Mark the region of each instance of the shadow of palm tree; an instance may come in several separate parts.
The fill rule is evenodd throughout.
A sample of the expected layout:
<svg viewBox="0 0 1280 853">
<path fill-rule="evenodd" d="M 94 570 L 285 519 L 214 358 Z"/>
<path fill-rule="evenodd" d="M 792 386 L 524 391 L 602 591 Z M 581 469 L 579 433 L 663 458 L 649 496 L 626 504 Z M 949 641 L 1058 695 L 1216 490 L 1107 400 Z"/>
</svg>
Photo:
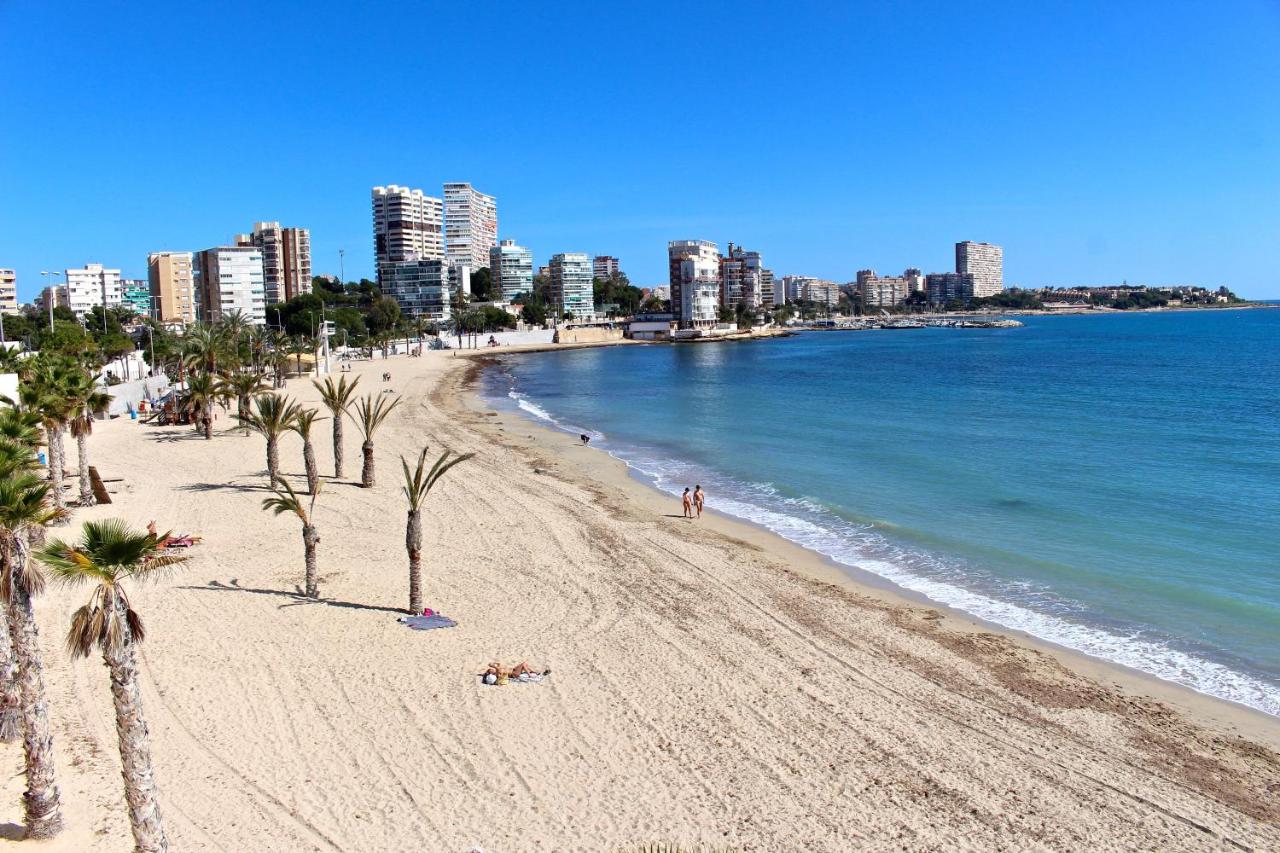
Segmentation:
<svg viewBox="0 0 1280 853">
<path fill-rule="evenodd" d="M 258 484 L 220 483 L 200 482 L 183 485 L 176 487 L 182 491 L 197 492 L 205 492 L 223 490 L 246 492 L 256 491 L 263 492 L 271 492 L 270 486 Z"/>
<path fill-rule="evenodd" d="M 226 584 L 213 579 L 205 586 L 182 586 L 178 589 L 202 591 L 230 591 L 287 598 L 289 601 L 278 606 L 282 608 L 303 605 L 325 605 L 334 607 L 381 612 L 403 615 L 406 611 L 402 609 L 320 598 L 307 598 L 298 586 L 294 591 L 246 587 L 240 585 L 234 577 Z"/>
</svg>

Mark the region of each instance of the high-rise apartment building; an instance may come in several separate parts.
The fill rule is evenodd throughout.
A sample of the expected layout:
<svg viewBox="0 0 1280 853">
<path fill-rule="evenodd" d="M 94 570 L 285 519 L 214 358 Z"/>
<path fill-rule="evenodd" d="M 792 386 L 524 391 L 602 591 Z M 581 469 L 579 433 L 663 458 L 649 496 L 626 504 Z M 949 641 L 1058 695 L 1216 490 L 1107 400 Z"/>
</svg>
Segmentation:
<svg viewBox="0 0 1280 853">
<path fill-rule="evenodd" d="M 450 304 L 449 265 L 442 258 L 433 258 L 392 262 L 383 265 L 381 287 L 384 294 L 396 300 L 405 316 L 429 322 L 446 323 L 451 315 Z"/>
<path fill-rule="evenodd" d="M 266 305 L 262 251 L 254 246 L 226 246 L 212 248 L 196 253 L 193 263 L 194 280 L 200 303 L 200 320 L 213 323 L 238 310 L 252 325 L 266 325 Z"/>
<path fill-rule="evenodd" d="M 703 240 L 675 240 L 668 243 L 670 299 L 679 327 L 685 329 L 712 326 L 717 322 L 720 285 L 720 254 L 715 243 Z"/>
<path fill-rule="evenodd" d="M 469 264 L 474 270 L 484 266 L 490 262 L 490 249 L 497 245 L 498 222 L 495 197 L 476 191 L 469 183 L 444 183 L 444 214 L 446 255 L 450 261 Z"/>
<path fill-rule="evenodd" d="M 967 300 L 975 296 L 975 279 L 972 273 L 934 273 L 925 276 L 927 299 L 931 305 L 941 305 L 956 300 Z"/>
<path fill-rule="evenodd" d="M 425 195 L 422 190 L 392 185 L 372 188 L 372 215 L 378 280 L 381 284 L 382 265 L 409 260 L 445 260 L 443 204 L 440 199 Z"/>
<path fill-rule="evenodd" d="M 165 323 L 179 322 L 185 324 L 195 323 L 199 314 L 193 278 L 193 260 L 191 252 L 156 252 L 148 255 L 148 278 L 150 297 L 154 302 L 154 318 Z"/>
<path fill-rule="evenodd" d="M 721 278 L 720 305 L 735 310 L 740 303 L 752 309 L 758 309 L 772 304 L 772 272 L 763 267 L 760 252 L 746 251 L 742 246 L 736 246 L 731 242 L 728 247 L 728 253 L 720 262 Z"/>
<path fill-rule="evenodd" d="M 489 269 L 490 273 L 490 295 L 492 299 L 509 302 L 519 294 L 530 293 L 533 288 L 533 276 L 532 255 L 529 249 L 516 244 L 514 240 L 502 240 L 499 245 L 490 249 Z"/>
<path fill-rule="evenodd" d="M 900 306 L 912 291 L 913 284 L 909 276 L 913 271 L 908 270 L 901 276 L 878 276 L 874 270 L 860 270 L 857 275 L 856 291 L 864 307 L 868 309 L 880 309 Z"/>
<path fill-rule="evenodd" d="M 973 297 L 986 297 L 998 294 L 1003 290 L 1003 266 L 1002 247 L 991 244 L 965 241 L 956 244 L 956 273 L 963 275 L 973 275 Z"/>
<path fill-rule="evenodd" d="M 148 280 L 142 279 L 121 279 L 122 306 L 144 317 L 150 317 L 151 311 L 150 290 Z"/>
<path fill-rule="evenodd" d="M 236 245 L 257 247 L 262 251 L 265 297 L 268 305 L 287 301 L 299 295 L 311 292 L 311 258 L 309 229 L 292 227 L 282 228 L 279 222 L 256 222 L 252 234 L 237 235 Z"/>
<path fill-rule="evenodd" d="M 784 301 L 793 303 L 810 302 L 833 307 L 839 302 L 840 286 L 834 282 L 809 276 L 789 275 L 783 277 L 780 293 Z"/>
<path fill-rule="evenodd" d="M 550 261 L 551 292 L 552 302 L 556 309 L 557 319 L 571 314 L 574 321 L 590 320 L 594 318 L 594 295 L 591 257 L 583 253 L 561 253 L 553 256 Z"/>
<path fill-rule="evenodd" d="M 78 319 L 83 320 L 94 306 L 114 307 L 120 304 L 123 299 L 120 270 L 104 268 L 102 264 L 86 264 L 84 268 L 65 270 L 68 306 Z"/>
<path fill-rule="evenodd" d="M 598 255 L 593 258 L 593 278 L 607 279 L 620 272 L 619 262 L 617 258 L 612 256 L 602 256 Z"/>
<path fill-rule="evenodd" d="M 0 313 L 8 313 L 13 314 L 18 312 L 17 285 L 17 279 L 16 272 L 12 269 L 0 268 Z"/>
</svg>

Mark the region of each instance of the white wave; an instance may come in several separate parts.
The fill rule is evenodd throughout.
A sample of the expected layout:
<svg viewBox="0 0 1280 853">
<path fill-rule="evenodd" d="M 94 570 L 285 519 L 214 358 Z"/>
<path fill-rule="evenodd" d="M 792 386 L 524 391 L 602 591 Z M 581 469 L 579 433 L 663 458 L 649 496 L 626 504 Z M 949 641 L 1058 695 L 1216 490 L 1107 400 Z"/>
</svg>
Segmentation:
<svg viewBox="0 0 1280 853">
<path fill-rule="evenodd" d="M 842 565 L 876 575 L 937 602 L 1008 629 L 1022 631 L 1049 642 L 1280 717 L 1280 687 L 1211 660 L 1173 648 L 1163 642 L 1126 635 L 1064 619 L 952 583 L 949 577 L 972 579 L 963 568 L 947 565 L 927 555 L 898 548 L 866 525 L 855 524 L 837 516 L 814 500 L 781 496 L 770 484 L 732 481 L 678 460 L 651 456 L 635 448 L 611 447 L 602 443 L 602 448 L 660 489 L 676 496 L 700 479 L 716 492 L 715 510 L 752 522 Z M 1023 581 L 1006 582 L 1007 591 L 1048 609 L 1085 615 L 1082 607 Z M 512 390 L 509 395 L 524 412 L 572 433 L 589 431 L 561 423 L 546 410 Z M 875 555 L 888 553 L 895 559 L 882 559 Z M 603 439 L 602 433 L 590 432 L 595 437 Z"/>
</svg>

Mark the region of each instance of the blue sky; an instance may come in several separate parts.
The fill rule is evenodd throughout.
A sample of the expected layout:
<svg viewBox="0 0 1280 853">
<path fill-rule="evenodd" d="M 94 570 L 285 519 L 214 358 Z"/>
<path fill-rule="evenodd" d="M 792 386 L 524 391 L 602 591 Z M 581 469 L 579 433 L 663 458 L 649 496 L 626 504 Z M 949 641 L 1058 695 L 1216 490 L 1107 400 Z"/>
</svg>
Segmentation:
<svg viewBox="0 0 1280 853">
<path fill-rule="evenodd" d="M 16 267 L 23 300 L 39 291 L 39 271 L 100 261 L 142 278 L 149 250 L 207 248 L 264 219 L 311 228 L 315 272 L 337 272 L 337 249 L 346 249 L 346 276 L 373 275 L 368 189 L 375 184 L 404 183 L 438 195 L 443 181 L 466 180 L 498 197 L 501 234 L 531 247 L 539 264 L 558 250 L 617 255 L 635 284 L 664 282 L 666 240 L 697 237 L 761 250 L 773 270 L 850 280 L 858 268 L 950 270 L 955 240 L 984 240 L 1005 246 L 1007 285 L 1133 282 L 1225 284 L 1250 297 L 1280 297 L 1280 2 L 1235 2 L 722 4 L 326 3 L 203 4 L 0 1 L 0 118 L 0 266 Z"/>
</svg>

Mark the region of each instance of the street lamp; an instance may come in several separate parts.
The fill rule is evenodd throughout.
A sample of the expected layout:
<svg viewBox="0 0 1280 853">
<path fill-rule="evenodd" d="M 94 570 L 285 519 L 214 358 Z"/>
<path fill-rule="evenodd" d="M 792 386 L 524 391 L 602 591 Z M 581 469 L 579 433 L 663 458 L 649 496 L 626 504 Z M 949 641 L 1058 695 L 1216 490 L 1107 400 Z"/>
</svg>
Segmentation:
<svg viewBox="0 0 1280 853">
<path fill-rule="evenodd" d="M 51 333 L 54 328 L 53 308 L 56 295 L 56 281 L 46 288 L 48 292 L 49 326 Z M 45 277 L 51 276 L 56 277 L 64 274 L 46 271 L 41 271 L 41 275 Z"/>
<path fill-rule="evenodd" d="M 340 259 L 340 267 L 339 288 L 345 290 L 345 272 L 344 263 L 345 249 L 340 248 L 338 251 Z"/>
</svg>

